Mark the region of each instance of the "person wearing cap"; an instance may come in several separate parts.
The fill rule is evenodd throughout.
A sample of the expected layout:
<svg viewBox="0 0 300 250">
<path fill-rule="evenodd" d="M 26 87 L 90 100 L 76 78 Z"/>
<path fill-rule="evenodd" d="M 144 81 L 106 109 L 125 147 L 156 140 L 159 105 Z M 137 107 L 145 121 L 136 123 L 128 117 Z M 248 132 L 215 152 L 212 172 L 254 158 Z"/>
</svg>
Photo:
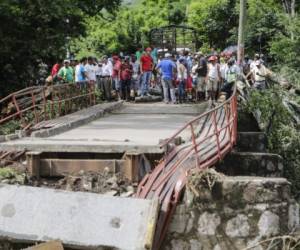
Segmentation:
<svg viewBox="0 0 300 250">
<path fill-rule="evenodd" d="M 208 73 L 206 78 L 207 86 L 208 98 L 214 101 L 216 100 L 216 96 L 218 91 L 218 84 L 221 78 L 220 70 L 220 66 L 217 61 L 218 60 L 217 56 L 210 56 L 208 60 L 209 61 L 208 68 Z"/>
<path fill-rule="evenodd" d="M 74 81 L 74 73 L 73 69 L 70 65 L 70 61 L 68 60 L 64 60 L 64 66 L 61 68 L 60 69 L 57 75 L 58 75 L 59 79 L 63 80 L 63 82 L 69 83 L 73 83 Z"/>
<path fill-rule="evenodd" d="M 149 47 L 147 48 L 146 49 L 146 53 L 141 56 L 140 61 L 140 71 L 142 75 L 142 79 L 141 96 L 150 95 L 148 94 L 150 82 L 151 81 L 152 73 L 154 66 L 153 59 L 151 55 L 151 53 L 152 49 Z"/>
<path fill-rule="evenodd" d="M 164 100 L 165 104 L 170 102 L 174 104 L 176 103 L 175 88 L 174 84 L 173 83 L 174 73 L 176 70 L 176 65 L 172 59 L 172 55 L 166 52 L 165 57 L 165 58 L 160 61 L 157 66 L 156 69 L 161 71 L 162 77 L 163 92 L 164 96 Z M 170 96 L 169 98 L 169 94 L 170 92 Z"/>
<path fill-rule="evenodd" d="M 254 84 L 253 87 L 259 90 L 264 90 L 266 87 L 266 78 L 268 74 L 266 67 L 263 65 L 262 64 L 260 60 L 256 60 L 255 62 L 255 66 L 251 71 L 252 80 Z"/>
</svg>

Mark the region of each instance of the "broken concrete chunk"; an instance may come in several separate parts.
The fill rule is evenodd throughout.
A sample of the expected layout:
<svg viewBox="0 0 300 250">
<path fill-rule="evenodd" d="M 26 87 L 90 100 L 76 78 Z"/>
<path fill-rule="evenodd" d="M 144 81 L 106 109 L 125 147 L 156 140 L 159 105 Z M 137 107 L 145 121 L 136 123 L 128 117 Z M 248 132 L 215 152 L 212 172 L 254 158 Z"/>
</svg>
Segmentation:
<svg viewBox="0 0 300 250">
<path fill-rule="evenodd" d="M 102 247 L 109 249 L 133 250 L 138 249 L 151 249 L 158 210 L 158 201 L 132 198 L 128 199 L 109 196 L 91 193 L 62 191 L 53 189 L 39 188 L 34 187 L 6 185 L 0 184 L 0 238 L 9 238 L 11 242 L 30 243 L 41 242 L 54 239 L 61 241 L 66 248 L 83 249 L 99 249 Z"/>
</svg>

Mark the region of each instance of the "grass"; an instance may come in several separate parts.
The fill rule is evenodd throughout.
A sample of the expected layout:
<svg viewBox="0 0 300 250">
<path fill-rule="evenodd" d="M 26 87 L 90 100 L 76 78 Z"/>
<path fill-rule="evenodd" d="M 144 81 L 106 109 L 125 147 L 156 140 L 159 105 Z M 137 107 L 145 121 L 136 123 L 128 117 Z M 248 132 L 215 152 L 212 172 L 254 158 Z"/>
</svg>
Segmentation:
<svg viewBox="0 0 300 250">
<path fill-rule="evenodd" d="M 12 169 L 8 167 L 4 167 L 6 168 L 0 168 L 0 180 L 13 178 L 14 177 L 16 176 L 16 172 Z"/>
</svg>

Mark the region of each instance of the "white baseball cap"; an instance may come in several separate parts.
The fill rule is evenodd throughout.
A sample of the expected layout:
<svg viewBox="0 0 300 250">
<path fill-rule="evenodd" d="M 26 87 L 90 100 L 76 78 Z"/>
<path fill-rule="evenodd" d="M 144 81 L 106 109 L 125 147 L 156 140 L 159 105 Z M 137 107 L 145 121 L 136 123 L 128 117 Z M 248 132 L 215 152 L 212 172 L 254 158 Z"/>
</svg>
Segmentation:
<svg viewBox="0 0 300 250">
<path fill-rule="evenodd" d="M 166 53 L 165 55 L 165 59 L 166 58 L 173 56 L 169 53 Z"/>
</svg>

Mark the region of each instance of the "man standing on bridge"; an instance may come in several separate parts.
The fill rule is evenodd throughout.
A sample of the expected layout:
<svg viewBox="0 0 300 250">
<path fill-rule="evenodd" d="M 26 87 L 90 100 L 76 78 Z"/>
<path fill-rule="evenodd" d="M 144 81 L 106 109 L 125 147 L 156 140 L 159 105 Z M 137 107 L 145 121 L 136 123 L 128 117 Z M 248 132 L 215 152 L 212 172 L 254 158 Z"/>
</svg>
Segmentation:
<svg viewBox="0 0 300 250">
<path fill-rule="evenodd" d="M 173 78 L 173 74 L 177 67 L 176 65 L 171 58 L 172 56 L 171 54 L 167 53 L 165 55 L 165 59 L 161 60 L 157 66 L 157 70 L 160 69 L 161 69 L 162 76 L 162 80 L 164 96 L 164 101 L 165 103 L 169 103 L 170 99 L 169 98 L 169 91 L 170 93 L 171 101 L 174 105 L 176 103 L 175 88 L 174 89 Z"/>
<path fill-rule="evenodd" d="M 205 81 L 208 71 L 207 62 L 202 52 L 199 52 L 198 55 L 198 66 L 196 69 L 197 77 L 196 96 L 196 100 L 198 101 L 205 100 L 206 96 L 205 97 L 206 86 Z"/>
<path fill-rule="evenodd" d="M 142 55 L 140 61 L 140 71 L 142 75 L 142 81 L 141 92 L 141 96 L 149 95 L 148 92 L 149 87 L 151 78 L 152 77 L 152 73 L 154 66 L 153 59 L 151 55 L 151 53 L 152 49 L 150 47 L 146 49 L 146 54 Z"/>
<path fill-rule="evenodd" d="M 59 79 L 60 79 L 65 83 L 73 83 L 74 81 L 74 76 L 73 78 L 74 73 L 73 69 L 70 65 L 70 61 L 68 60 L 64 60 L 64 66 L 61 68 L 60 69 L 57 75 L 58 75 Z"/>
</svg>

